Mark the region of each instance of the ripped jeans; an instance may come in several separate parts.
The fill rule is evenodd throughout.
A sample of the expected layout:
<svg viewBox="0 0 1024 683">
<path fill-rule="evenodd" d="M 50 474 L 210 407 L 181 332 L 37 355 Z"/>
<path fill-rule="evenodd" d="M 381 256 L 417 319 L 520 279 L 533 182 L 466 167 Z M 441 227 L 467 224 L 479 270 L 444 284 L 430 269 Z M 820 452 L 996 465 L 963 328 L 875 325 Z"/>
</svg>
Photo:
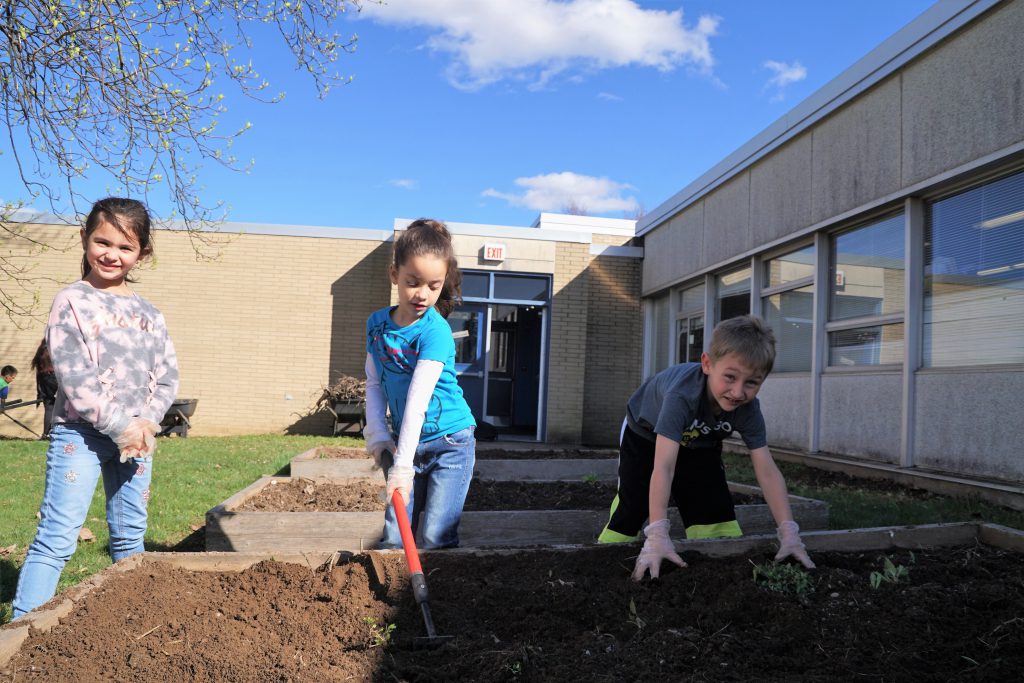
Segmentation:
<svg viewBox="0 0 1024 683">
<path fill-rule="evenodd" d="M 475 427 L 468 428 L 419 444 L 414 459 L 415 478 L 407 510 L 414 534 L 422 520 L 422 545 L 424 549 L 455 547 L 459 543 L 458 526 L 472 477 L 475 460 Z M 390 500 L 385 511 L 384 535 L 380 546 L 386 548 L 402 548 L 401 535 Z M 386 475 L 392 464 L 387 458 L 383 464 Z"/>
<path fill-rule="evenodd" d="M 70 423 L 53 425 L 46 463 L 45 487 L 37 531 L 21 569 L 13 605 L 13 618 L 18 618 L 53 597 L 63 568 L 76 549 L 80 530 L 85 522 L 98 480 L 102 474 L 106 501 L 106 515 L 110 538 L 110 554 L 115 562 L 143 550 L 143 538 L 147 528 L 147 508 L 152 471 L 152 457 L 136 458 L 126 463 L 120 463 L 118 449 L 111 439 L 86 424 Z"/>
</svg>

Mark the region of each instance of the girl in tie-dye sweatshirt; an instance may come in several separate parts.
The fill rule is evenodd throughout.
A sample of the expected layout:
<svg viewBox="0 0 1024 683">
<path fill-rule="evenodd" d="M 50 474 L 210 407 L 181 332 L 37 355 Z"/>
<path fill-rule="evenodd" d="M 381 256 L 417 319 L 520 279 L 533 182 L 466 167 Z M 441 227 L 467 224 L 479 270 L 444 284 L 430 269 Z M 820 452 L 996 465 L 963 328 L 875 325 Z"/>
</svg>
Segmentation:
<svg viewBox="0 0 1024 683">
<path fill-rule="evenodd" d="M 45 488 L 37 532 L 22 568 L 13 605 L 15 619 L 53 597 L 62 569 L 74 551 L 99 477 L 103 477 L 111 556 L 116 561 L 143 550 L 156 433 L 160 421 L 174 399 L 178 384 L 176 355 L 161 312 L 129 289 L 129 274 L 139 262 L 152 254 L 151 223 L 146 207 L 133 199 L 109 198 L 96 202 L 81 233 L 83 248 L 83 278 L 56 294 L 45 333 L 59 387 L 55 405 L 47 459 Z"/>
</svg>

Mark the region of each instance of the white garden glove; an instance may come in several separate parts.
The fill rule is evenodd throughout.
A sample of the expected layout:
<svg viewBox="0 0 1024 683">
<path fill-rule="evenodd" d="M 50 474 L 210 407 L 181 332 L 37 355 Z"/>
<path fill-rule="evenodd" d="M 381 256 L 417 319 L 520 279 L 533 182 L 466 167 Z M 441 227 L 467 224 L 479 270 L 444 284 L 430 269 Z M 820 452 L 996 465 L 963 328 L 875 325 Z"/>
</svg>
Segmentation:
<svg viewBox="0 0 1024 683">
<path fill-rule="evenodd" d="M 159 425 L 149 420 L 137 417 L 131 419 L 125 429 L 116 436 L 113 440 L 120 450 L 120 462 L 125 463 L 136 457 L 145 457 L 151 455 L 155 449 L 155 436 L 159 429 Z"/>
<path fill-rule="evenodd" d="M 632 574 L 632 580 L 640 581 L 648 570 L 652 579 L 659 578 L 661 562 L 666 559 L 682 567 L 688 566 L 676 552 L 669 536 L 670 524 L 669 519 L 661 519 L 651 523 L 643 529 L 646 540 L 636 562 L 635 568 Z"/>
<path fill-rule="evenodd" d="M 407 505 L 410 498 L 410 493 L 412 489 L 415 472 L 412 467 L 395 465 L 390 468 L 387 474 L 386 495 L 386 501 L 390 504 L 395 490 L 398 490 Z"/>
<path fill-rule="evenodd" d="M 794 521 L 786 521 L 781 523 L 777 530 L 777 534 L 780 544 L 780 548 L 774 559 L 780 561 L 788 557 L 792 557 L 801 563 L 806 569 L 813 569 L 817 567 L 809 557 L 800 538 L 798 524 Z"/>
<path fill-rule="evenodd" d="M 385 452 L 393 453 L 398 449 L 393 439 L 387 438 L 367 444 L 366 449 L 373 459 L 375 469 L 382 469 L 383 465 L 382 461 Z"/>
</svg>

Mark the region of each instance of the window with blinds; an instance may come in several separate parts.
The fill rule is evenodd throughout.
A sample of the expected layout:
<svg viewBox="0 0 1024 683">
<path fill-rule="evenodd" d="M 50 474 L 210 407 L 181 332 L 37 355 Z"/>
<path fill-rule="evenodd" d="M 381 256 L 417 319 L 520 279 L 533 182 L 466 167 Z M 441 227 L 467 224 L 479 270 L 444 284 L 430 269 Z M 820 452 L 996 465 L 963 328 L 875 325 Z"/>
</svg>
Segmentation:
<svg viewBox="0 0 1024 683">
<path fill-rule="evenodd" d="M 925 267 L 922 359 L 925 367 L 937 367 L 1015 363 L 1024 363 L 1024 171 L 937 201 L 927 206 L 925 232 Z"/>
</svg>

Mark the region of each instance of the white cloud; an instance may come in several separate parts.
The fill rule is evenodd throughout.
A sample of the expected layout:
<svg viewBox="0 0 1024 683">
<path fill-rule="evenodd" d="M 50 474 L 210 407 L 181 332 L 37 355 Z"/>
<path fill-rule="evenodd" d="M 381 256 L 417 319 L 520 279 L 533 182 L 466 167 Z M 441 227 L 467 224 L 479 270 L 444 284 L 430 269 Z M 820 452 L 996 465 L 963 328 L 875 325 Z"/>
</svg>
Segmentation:
<svg viewBox="0 0 1024 683">
<path fill-rule="evenodd" d="M 614 94 L 602 91 L 598 93 L 597 97 L 604 100 L 609 101 L 624 101 L 622 97 Z"/>
<path fill-rule="evenodd" d="M 526 81 L 539 88 L 561 73 L 639 65 L 667 72 L 684 65 L 708 76 L 715 62 L 708 39 L 717 34 L 719 17 L 703 14 L 692 26 L 685 25 L 682 10 L 668 11 L 643 9 L 633 0 L 393 0 L 386 4 L 365 4 L 361 14 L 384 24 L 425 27 L 433 32 L 425 44 L 430 49 L 453 57 L 446 73 L 451 84 L 470 91 L 506 78 Z"/>
<path fill-rule="evenodd" d="M 508 193 L 491 188 L 482 192 L 483 196 L 501 199 L 512 205 L 539 211 L 560 211 L 569 206 L 580 207 L 589 213 L 598 214 L 613 212 L 633 212 L 639 207 L 639 203 L 634 196 L 623 196 L 624 192 L 633 189 L 630 185 L 614 181 L 607 178 L 582 175 L 570 172 L 563 172 L 518 178 L 513 182 L 524 191 Z"/>
<path fill-rule="evenodd" d="M 763 67 L 775 73 L 765 84 L 762 90 L 773 90 L 774 94 L 770 101 L 781 101 L 784 97 L 784 91 L 787 86 L 803 80 L 807 77 L 807 70 L 798 60 L 789 64 L 773 60 L 763 62 Z"/>
<path fill-rule="evenodd" d="M 388 183 L 395 187 L 408 190 L 418 189 L 418 180 L 412 179 L 392 179 Z"/>
</svg>

